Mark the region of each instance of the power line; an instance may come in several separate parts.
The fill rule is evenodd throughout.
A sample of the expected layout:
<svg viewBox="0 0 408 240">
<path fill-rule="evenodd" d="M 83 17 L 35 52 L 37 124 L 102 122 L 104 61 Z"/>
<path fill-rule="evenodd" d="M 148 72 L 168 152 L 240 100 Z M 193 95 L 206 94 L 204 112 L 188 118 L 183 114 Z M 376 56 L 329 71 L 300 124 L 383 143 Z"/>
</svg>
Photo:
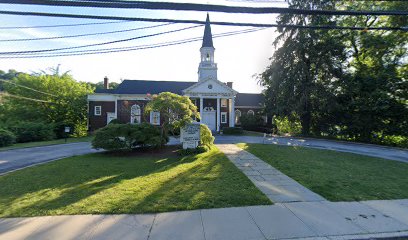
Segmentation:
<svg viewBox="0 0 408 240">
<path fill-rule="evenodd" d="M 86 23 L 74 24 L 70 24 L 52 25 L 48 25 L 30 26 L 16 26 L 4 27 L 0 27 L 0 30 L 9 29 L 22 29 L 41 28 L 48 28 L 65 27 L 82 26 L 95 25 L 114 24 L 119 23 L 130 22 L 125 20 L 126 21 L 116 21 L 100 22 Z"/>
<path fill-rule="evenodd" d="M 155 44 L 149 45 L 143 45 L 125 48 L 120 48 L 116 50 L 109 49 L 93 50 L 86 51 L 81 51 L 81 53 L 71 53 L 77 51 L 67 52 L 63 54 L 59 53 L 51 53 L 54 55 L 40 55 L 28 56 L 26 55 L 22 56 L 0 57 L 0 59 L 24 58 L 41 58 L 52 57 L 73 56 L 77 56 L 99 54 L 111 53 L 120 52 L 124 52 L 140 50 L 157 48 L 177 45 L 189 43 L 202 40 L 202 37 L 195 37 L 197 38 L 192 38 L 174 41 Z M 213 36 L 213 38 L 223 37 L 241 34 L 247 33 L 254 32 L 266 29 L 267 28 L 257 28 L 255 29 L 251 29 L 232 32 L 228 32 L 219 34 Z"/>
<path fill-rule="evenodd" d="M 0 79 L 1 82 L 3 82 L 14 85 L 20 87 L 30 90 L 43 94 L 55 97 L 59 97 L 55 95 L 50 93 L 45 92 L 29 87 L 23 85 L 17 84 L 8 80 Z"/>
<path fill-rule="evenodd" d="M 36 53 L 49 52 L 63 50 L 75 49 L 89 47 L 98 46 L 117 43 L 130 41 L 138 39 L 156 36 L 170 33 L 182 31 L 194 28 L 201 27 L 200 25 L 196 26 L 192 26 L 179 29 L 152 34 L 135 37 L 124 39 L 99 43 L 95 44 L 90 44 L 78 46 L 68 47 L 49 49 L 45 49 L 28 51 L 24 51 L 4 52 L 0 52 L 0 55 L 21 54 L 32 53 Z"/>
<path fill-rule="evenodd" d="M 121 30 L 105 32 L 101 32 L 84 34 L 73 35 L 61 36 L 52 37 L 34 38 L 30 38 L 10 39 L 0 39 L 0 42 L 7 42 L 26 41 L 46 40 L 58 39 L 71 38 L 88 36 L 103 35 L 117 33 L 129 32 L 134 31 L 159 27 L 169 25 L 174 23 L 166 23 L 164 24 L 154 25 L 152 26 L 142 27 L 130 29 Z"/>
<path fill-rule="evenodd" d="M 47 103 L 52 103 L 53 105 L 53 102 L 49 101 L 42 100 L 31 98 L 15 95 L 8 93 L 3 93 L 4 96 L 13 97 L 13 98 L 17 98 L 30 101 L 38 102 Z"/>
<path fill-rule="evenodd" d="M 61 0 L 57 1 L 49 0 L 32 0 L 28 1 L 24 0 L 0 0 L 0 3 L 15 4 L 41 5 L 54 6 L 81 7 L 106 8 L 138 9 L 161 10 L 193 11 L 217 12 L 232 13 L 268 14 L 272 13 L 279 14 L 294 14 L 317 15 L 338 15 L 359 16 L 363 15 L 388 16 L 404 16 L 408 15 L 408 11 L 364 11 L 342 10 L 315 10 L 288 8 L 266 7 L 247 7 L 237 6 L 215 5 L 206 4 L 186 3 L 164 2 L 136 1 L 116 1 L 112 0 L 106 1 L 101 0 L 97 1 L 93 0 L 67 1 Z"/>
<path fill-rule="evenodd" d="M 196 24 L 200 24 L 204 25 L 206 21 L 194 20 L 168 19 L 152 18 L 123 17 L 113 16 L 82 15 L 74 14 L 49 13 L 33 12 L 6 11 L 0 11 L 0 14 L 16 15 L 21 16 L 35 16 L 50 17 L 69 18 L 88 19 L 111 20 L 141 21 L 144 22 L 162 22 L 175 23 Z M 218 22 L 217 22 L 211 22 L 212 25 L 230 26 L 253 27 L 277 27 L 297 29 L 329 30 L 374 30 L 397 31 L 408 31 L 408 27 L 361 27 L 339 26 L 312 26 L 281 24 L 247 23 Z"/>
</svg>

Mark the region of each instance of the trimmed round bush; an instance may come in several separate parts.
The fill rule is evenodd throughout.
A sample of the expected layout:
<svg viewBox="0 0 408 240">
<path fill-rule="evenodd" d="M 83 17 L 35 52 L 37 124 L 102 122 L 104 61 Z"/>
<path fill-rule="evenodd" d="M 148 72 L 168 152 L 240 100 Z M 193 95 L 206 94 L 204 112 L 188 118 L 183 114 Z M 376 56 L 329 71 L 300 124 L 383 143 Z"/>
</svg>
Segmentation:
<svg viewBox="0 0 408 240">
<path fill-rule="evenodd" d="M 11 144 L 15 143 L 16 138 L 14 134 L 8 130 L 0 129 L 0 147 L 3 147 L 13 145 Z"/>
<path fill-rule="evenodd" d="M 200 146 L 205 146 L 209 148 L 213 145 L 214 141 L 215 138 L 212 136 L 212 132 L 211 131 L 208 127 L 208 126 L 204 124 L 200 124 Z"/>
<path fill-rule="evenodd" d="M 97 149 L 104 149 L 110 151 L 129 151 L 135 148 L 140 147 L 159 147 L 167 143 L 169 139 L 166 135 L 163 135 L 160 128 L 147 123 L 140 124 L 110 124 L 100 129 L 95 132 L 95 136 L 92 142 L 93 147 Z"/>
</svg>

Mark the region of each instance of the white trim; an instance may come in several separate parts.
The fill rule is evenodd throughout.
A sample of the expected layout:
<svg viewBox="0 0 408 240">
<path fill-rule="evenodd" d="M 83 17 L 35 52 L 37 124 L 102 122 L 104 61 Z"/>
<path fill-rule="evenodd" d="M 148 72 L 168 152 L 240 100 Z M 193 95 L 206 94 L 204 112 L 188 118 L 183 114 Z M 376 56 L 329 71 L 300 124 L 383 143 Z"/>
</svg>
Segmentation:
<svg viewBox="0 0 408 240">
<path fill-rule="evenodd" d="M 252 110 L 248 110 L 247 114 L 250 115 L 255 116 L 255 112 Z"/>
<path fill-rule="evenodd" d="M 97 116 L 101 116 L 102 114 L 102 106 L 98 105 L 99 106 L 94 106 L 94 115 Z M 99 113 L 96 112 L 99 111 Z"/>
<path fill-rule="evenodd" d="M 221 123 L 227 123 L 227 112 L 221 112 Z M 223 115 L 224 117 L 224 122 L 223 119 Z"/>
<path fill-rule="evenodd" d="M 87 99 L 89 100 L 87 101 L 115 101 L 116 99 L 116 97 L 114 95 L 110 94 L 91 94 L 93 95 L 88 95 Z"/>
<path fill-rule="evenodd" d="M 133 124 L 140 124 L 141 122 L 141 107 L 137 104 L 135 104 L 131 106 L 130 115 L 130 123 Z"/>
<path fill-rule="evenodd" d="M 217 122 L 216 129 L 218 133 L 220 130 L 220 98 L 217 98 L 217 119 L 216 124 Z"/>
<path fill-rule="evenodd" d="M 209 78 L 205 80 L 202 80 L 194 84 L 187 88 L 182 91 L 184 94 L 189 93 L 195 93 L 197 92 L 192 92 L 190 91 L 197 87 L 209 81 L 213 81 L 218 84 L 222 87 L 229 91 L 234 95 L 238 93 L 238 92 L 228 86 L 224 83 L 216 79 Z M 219 92 L 218 94 L 220 94 Z"/>
</svg>

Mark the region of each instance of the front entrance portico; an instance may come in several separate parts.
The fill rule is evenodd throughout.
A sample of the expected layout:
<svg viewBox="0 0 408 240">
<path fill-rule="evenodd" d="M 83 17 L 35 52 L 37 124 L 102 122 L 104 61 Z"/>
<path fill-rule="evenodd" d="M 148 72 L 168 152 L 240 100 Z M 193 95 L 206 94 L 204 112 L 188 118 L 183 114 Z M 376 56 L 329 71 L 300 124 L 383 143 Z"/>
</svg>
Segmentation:
<svg viewBox="0 0 408 240">
<path fill-rule="evenodd" d="M 208 79 L 200 81 L 188 88 L 183 91 L 184 95 L 190 97 L 191 99 L 195 99 L 196 104 L 199 105 L 199 110 L 201 117 L 201 122 L 205 124 L 213 131 L 219 132 L 223 127 L 234 127 L 235 122 L 230 120 L 235 118 L 235 112 L 234 108 L 235 96 L 237 92 L 228 86 L 224 83 L 214 79 L 208 78 Z M 225 112 L 228 113 L 229 118 L 224 117 L 221 123 L 221 112 L 223 112 L 226 117 Z"/>
</svg>

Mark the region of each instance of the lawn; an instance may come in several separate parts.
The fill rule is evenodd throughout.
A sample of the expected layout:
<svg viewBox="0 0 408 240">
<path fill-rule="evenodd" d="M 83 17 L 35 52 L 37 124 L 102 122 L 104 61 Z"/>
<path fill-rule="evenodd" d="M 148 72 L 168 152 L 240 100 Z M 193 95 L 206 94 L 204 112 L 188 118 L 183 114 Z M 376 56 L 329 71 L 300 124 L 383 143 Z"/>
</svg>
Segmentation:
<svg viewBox="0 0 408 240">
<path fill-rule="evenodd" d="M 13 144 L 12 146 L 4 147 L 0 147 L 0 152 L 3 151 L 15 149 L 24 148 L 53 145 L 67 143 L 86 142 L 90 142 L 93 138 L 93 136 L 87 136 L 85 137 L 71 138 L 67 138 L 67 140 L 65 143 L 65 139 L 59 139 L 47 141 L 39 141 L 35 142 L 19 143 Z"/>
<path fill-rule="evenodd" d="M 17 171 L 0 177 L 0 217 L 31 216 L 72 214 L 106 214 L 163 212 L 168 211 L 210 208 L 272 204 L 268 198 L 264 195 L 215 147 L 211 151 L 194 156 L 182 157 L 178 156 L 173 147 L 158 152 L 138 153 L 122 156 L 100 153 L 67 158 L 50 163 Z"/>
<path fill-rule="evenodd" d="M 313 191 L 332 201 L 353 201 L 383 199 L 403 199 L 408 198 L 408 164 L 400 162 L 371 157 L 355 154 L 339 152 L 327 150 L 321 150 L 308 148 L 257 144 L 237 144 L 242 148 L 250 152 Z"/>
</svg>

